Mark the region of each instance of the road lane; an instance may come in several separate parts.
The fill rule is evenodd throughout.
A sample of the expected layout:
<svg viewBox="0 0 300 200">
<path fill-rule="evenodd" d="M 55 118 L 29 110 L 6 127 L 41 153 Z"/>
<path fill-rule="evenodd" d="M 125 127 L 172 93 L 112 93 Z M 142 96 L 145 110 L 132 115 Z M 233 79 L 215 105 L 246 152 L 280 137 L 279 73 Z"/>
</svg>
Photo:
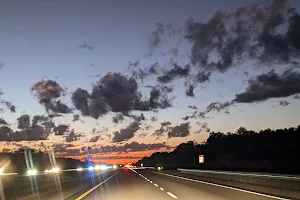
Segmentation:
<svg viewBox="0 0 300 200">
<path fill-rule="evenodd" d="M 174 176 L 166 176 L 159 173 L 156 173 L 152 171 L 142 170 L 135 170 L 140 174 L 153 182 L 154 182 L 162 187 L 166 190 L 170 191 L 178 197 L 178 199 L 191 200 L 198 200 L 199 198 L 203 199 L 214 200 L 241 200 L 239 199 L 248 200 L 278 200 L 289 199 L 287 198 L 283 198 L 272 196 L 262 194 L 249 191 L 236 189 L 229 187 L 221 187 L 216 184 L 206 184 L 202 182 L 197 181 L 193 181 L 183 178 L 178 178 Z"/>
<path fill-rule="evenodd" d="M 153 182 L 148 181 L 143 177 L 135 173 L 128 169 L 121 169 L 115 176 L 107 181 L 85 197 L 83 200 L 93 200 L 97 199 L 102 200 L 124 200 L 141 199 L 170 200 L 178 198 L 170 191 L 165 190 L 160 186 L 155 186 Z"/>
<path fill-rule="evenodd" d="M 80 172 L 74 171 L 76 172 L 62 172 L 58 174 L 42 174 L 35 176 L 30 177 L 21 175 L 8 177 L 0 177 L 3 181 L 3 187 L 5 198 L 5 200 L 33 200 L 37 199 L 44 200 L 44 199 L 49 200 L 74 200 L 78 196 L 98 183 L 104 180 L 113 173 L 113 171 L 101 172 L 94 172 L 84 171 Z M 34 192 L 32 191 L 34 188 Z"/>
<path fill-rule="evenodd" d="M 196 177 L 185 177 L 185 175 L 162 171 L 165 175 L 156 171 L 136 169 L 137 170 L 123 169 L 117 170 L 109 170 L 102 172 L 92 172 L 88 171 L 80 172 L 65 172 L 55 175 L 51 174 L 47 175 L 39 175 L 35 177 L 39 191 L 38 196 L 32 192 L 31 184 L 29 180 L 34 178 L 26 176 L 20 176 L 14 177 L 14 180 L 5 180 L 2 176 L 4 183 L 10 182 L 10 184 L 6 184 L 4 188 L 6 200 L 32 200 L 36 199 L 45 200 L 109 200 L 145 199 L 166 200 L 178 199 L 187 200 L 197 200 L 201 199 L 210 200 L 241 200 L 280 200 L 288 198 L 278 198 L 255 193 L 248 190 L 241 190 L 237 188 L 224 186 L 218 184 L 214 184 L 203 181 L 199 181 Z M 57 182 L 59 182 L 60 188 L 58 186 Z"/>
</svg>

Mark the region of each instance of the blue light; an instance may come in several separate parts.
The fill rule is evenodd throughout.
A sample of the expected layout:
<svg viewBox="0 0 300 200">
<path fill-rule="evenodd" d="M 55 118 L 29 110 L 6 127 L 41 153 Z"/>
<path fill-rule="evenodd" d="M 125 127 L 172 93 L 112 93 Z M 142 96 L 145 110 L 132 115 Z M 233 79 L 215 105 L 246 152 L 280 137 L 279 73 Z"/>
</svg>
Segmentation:
<svg viewBox="0 0 300 200">
<path fill-rule="evenodd" d="M 89 172 L 90 171 L 93 171 L 95 169 L 93 168 L 95 167 L 92 166 L 88 167 Z"/>
</svg>

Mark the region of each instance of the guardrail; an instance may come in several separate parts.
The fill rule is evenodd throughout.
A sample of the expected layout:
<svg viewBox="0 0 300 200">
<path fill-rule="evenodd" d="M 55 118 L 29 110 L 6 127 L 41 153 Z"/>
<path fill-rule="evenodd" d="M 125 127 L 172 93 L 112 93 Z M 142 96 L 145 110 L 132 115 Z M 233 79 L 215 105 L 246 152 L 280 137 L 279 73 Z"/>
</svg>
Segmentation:
<svg viewBox="0 0 300 200">
<path fill-rule="evenodd" d="M 240 172 L 220 171 L 204 170 L 184 169 L 178 168 L 180 169 L 176 169 L 181 173 L 194 175 L 202 177 L 215 179 L 219 179 L 238 182 L 259 185 L 268 186 L 278 188 L 286 189 L 290 189 L 300 191 L 300 176 L 281 175 L 277 174 L 268 174 L 256 173 Z"/>
</svg>

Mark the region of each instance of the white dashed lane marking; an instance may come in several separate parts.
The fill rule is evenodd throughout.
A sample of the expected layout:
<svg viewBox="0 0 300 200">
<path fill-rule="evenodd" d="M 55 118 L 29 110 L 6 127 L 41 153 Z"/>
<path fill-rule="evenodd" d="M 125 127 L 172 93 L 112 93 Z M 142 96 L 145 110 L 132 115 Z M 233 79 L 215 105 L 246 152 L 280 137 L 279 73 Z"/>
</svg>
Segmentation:
<svg viewBox="0 0 300 200">
<path fill-rule="evenodd" d="M 170 192 L 166 192 L 168 195 L 175 199 L 177 199 L 179 198 Z"/>
<path fill-rule="evenodd" d="M 140 175 L 138 176 L 140 176 L 149 182 L 150 180 L 150 184 L 151 182 L 154 186 L 159 187 L 159 185 L 155 183 L 152 182 L 154 181 L 152 181 L 141 174 L 137 173 L 135 170 L 131 170 L 134 172 L 138 174 Z M 172 193 L 170 192 L 166 192 L 166 194 L 167 194 L 174 199 L 178 199 L 178 197 Z M 160 189 L 161 191 L 165 191 L 164 190 L 161 186 Z"/>
</svg>

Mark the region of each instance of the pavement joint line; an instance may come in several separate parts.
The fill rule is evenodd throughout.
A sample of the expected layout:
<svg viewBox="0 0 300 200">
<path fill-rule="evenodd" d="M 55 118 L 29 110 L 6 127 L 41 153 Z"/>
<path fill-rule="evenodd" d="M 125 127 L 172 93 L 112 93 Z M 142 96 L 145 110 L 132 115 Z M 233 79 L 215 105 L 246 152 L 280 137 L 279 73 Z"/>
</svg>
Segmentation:
<svg viewBox="0 0 300 200">
<path fill-rule="evenodd" d="M 169 174 L 161 173 L 150 171 L 148 172 L 150 172 L 159 174 L 176 178 L 191 181 L 205 184 L 219 187 L 233 190 L 237 191 L 251 194 L 265 197 L 280 200 L 289 200 L 291 199 L 279 197 L 271 195 L 263 194 L 264 193 L 255 192 L 243 189 L 241 189 L 229 186 L 222 185 L 220 184 L 212 183 L 204 181 L 196 180 L 188 178 L 178 176 Z"/>
<path fill-rule="evenodd" d="M 175 199 L 178 199 L 178 197 L 170 192 L 166 192 L 168 195 Z"/>
<path fill-rule="evenodd" d="M 117 174 L 119 172 L 115 173 L 111 176 L 105 180 L 95 186 L 84 193 L 75 199 L 76 200 L 80 200 L 87 196 L 89 194 L 96 189 L 106 182 Z"/>
</svg>

